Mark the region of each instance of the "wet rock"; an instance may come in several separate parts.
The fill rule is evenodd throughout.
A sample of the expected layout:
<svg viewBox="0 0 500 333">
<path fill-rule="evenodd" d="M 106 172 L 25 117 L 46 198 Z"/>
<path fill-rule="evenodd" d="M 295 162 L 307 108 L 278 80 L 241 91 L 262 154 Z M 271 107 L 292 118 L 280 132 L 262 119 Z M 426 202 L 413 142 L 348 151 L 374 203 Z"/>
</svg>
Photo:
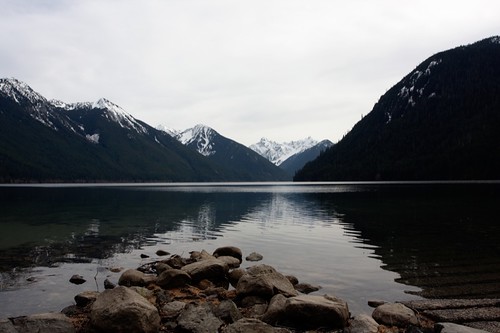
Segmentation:
<svg viewBox="0 0 500 333">
<path fill-rule="evenodd" d="M 74 299 L 77 305 L 81 307 L 84 307 L 94 302 L 99 294 L 99 292 L 93 291 L 85 291 L 81 293 L 80 293 L 74 297 Z"/>
<path fill-rule="evenodd" d="M 321 286 L 314 286 L 310 284 L 306 283 L 299 283 L 293 286 L 298 291 L 302 293 L 307 294 L 317 291 L 321 289 Z"/>
<path fill-rule="evenodd" d="M 197 282 L 206 279 L 213 281 L 221 280 L 225 280 L 225 274 L 228 270 L 228 266 L 223 262 L 216 259 L 214 260 L 210 259 L 196 262 L 189 264 L 180 269 L 190 275 L 193 281 Z"/>
<path fill-rule="evenodd" d="M 209 304 L 206 303 L 199 306 L 194 305 L 190 304 L 182 311 L 178 318 L 177 323 L 180 328 L 189 332 L 198 333 L 212 333 L 218 331 L 219 327 L 223 325 L 223 322 L 218 318 L 212 312 Z"/>
<path fill-rule="evenodd" d="M 233 246 L 229 246 L 225 247 L 222 247 L 218 248 L 214 251 L 213 256 L 217 257 L 222 256 L 231 256 L 237 258 L 240 262 L 241 264 L 242 260 L 242 253 L 241 249 L 238 248 Z"/>
<path fill-rule="evenodd" d="M 116 287 L 116 284 L 112 282 L 108 279 L 105 279 L 103 283 L 104 283 L 104 288 L 107 289 L 112 289 Z"/>
<path fill-rule="evenodd" d="M 74 284 L 80 285 L 86 282 L 86 280 L 80 275 L 75 274 L 75 275 L 72 276 L 69 281 Z"/>
<path fill-rule="evenodd" d="M 379 306 L 373 311 L 372 316 L 378 323 L 388 326 L 392 326 L 405 327 L 411 325 L 418 325 L 418 320 L 413 310 L 400 303 L 386 303 Z"/>
<path fill-rule="evenodd" d="M 172 255 L 170 258 L 162 261 L 168 265 L 173 268 L 180 269 L 187 264 L 186 260 L 181 257 L 178 255 Z"/>
<path fill-rule="evenodd" d="M 173 301 L 164 305 L 161 309 L 162 317 L 169 318 L 169 319 L 177 317 L 182 311 L 186 307 L 186 303 L 179 301 Z"/>
<path fill-rule="evenodd" d="M 482 330 L 469 327 L 457 324 L 451 323 L 436 323 L 435 326 L 435 332 L 440 333 L 487 333 L 487 331 Z"/>
<path fill-rule="evenodd" d="M 140 257 L 144 259 L 147 258 L 151 257 L 150 256 L 145 254 L 140 254 Z"/>
<path fill-rule="evenodd" d="M 155 276 L 151 275 L 144 274 L 144 273 L 134 269 L 129 269 L 124 271 L 120 277 L 118 283 L 119 285 L 128 287 L 133 286 L 146 286 L 151 283 L 155 282 L 156 278 Z"/>
<path fill-rule="evenodd" d="M 247 269 L 248 274 L 242 276 L 239 280 L 236 289 L 236 291 L 239 296 L 254 295 L 269 299 L 275 294 L 278 293 L 288 297 L 295 296 L 298 294 L 291 283 L 285 276 L 278 272 L 272 267 L 268 265 L 258 265 Z"/>
<path fill-rule="evenodd" d="M 286 301 L 285 310 L 280 321 L 289 326 L 301 329 L 316 329 L 321 327 L 332 328 L 337 328 L 341 329 L 347 326 L 349 315 L 349 310 L 346 302 L 336 297 L 326 295 L 324 296 L 300 295 L 299 296 L 288 298 Z"/>
<path fill-rule="evenodd" d="M 123 269 L 123 267 L 113 267 L 109 268 L 110 271 L 114 273 L 117 273 L 122 271 Z"/>
<path fill-rule="evenodd" d="M 191 283 L 191 276 L 183 270 L 175 269 L 169 269 L 163 271 L 158 277 L 156 281 L 157 285 L 164 289 L 171 289 L 185 286 L 187 284 Z"/>
<path fill-rule="evenodd" d="M 387 301 L 379 300 L 369 300 L 367 303 L 369 307 L 375 308 L 381 305 L 388 303 Z"/>
<path fill-rule="evenodd" d="M 263 256 L 260 254 L 255 252 L 251 252 L 245 259 L 248 261 L 253 261 L 251 262 L 259 261 L 263 259 Z"/>
<path fill-rule="evenodd" d="M 289 329 L 274 327 L 261 321 L 257 319 L 251 318 L 243 318 L 232 324 L 224 328 L 222 332 L 225 333 L 290 333 Z"/>
<path fill-rule="evenodd" d="M 349 322 L 349 327 L 346 329 L 346 333 L 377 333 L 379 325 L 370 315 L 365 314 L 361 314 L 356 316 Z"/>
<path fill-rule="evenodd" d="M 217 259 L 227 264 L 230 269 L 236 268 L 240 267 L 240 262 L 237 258 L 230 256 L 219 256 Z"/>
<path fill-rule="evenodd" d="M 120 286 L 110 290 L 106 290 L 100 294 L 92 305 L 90 317 L 91 324 L 95 329 L 106 332 L 132 332 L 157 333 L 160 327 L 160 317 L 157 309 L 143 297 L 137 293 L 123 286 Z"/>
<path fill-rule="evenodd" d="M 162 249 L 156 251 L 156 253 L 157 256 L 165 256 L 170 254 L 170 253 L 164 250 L 160 250 Z"/>
<path fill-rule="evenodd" d="M 73 325 L 68 317 L 61 313 L 44 313 L 40 314 L 37 314 L 24 317 L 19 317 L 12 320 L 13 324 L 17 331 L 14 332 L 31 333 L 75 333 L 75 329 Z"/>
<path fill-rule="evenodd" d="M 242 318 L 243 317 L 241 313 L 234 302 L 230 300 L 225 300 L 220 303 L 220 304 L 215 307 L 214 307 L 213 311 L 214 315 L 221 319 L 226 323 L 233 323 Z"/>
</svg>

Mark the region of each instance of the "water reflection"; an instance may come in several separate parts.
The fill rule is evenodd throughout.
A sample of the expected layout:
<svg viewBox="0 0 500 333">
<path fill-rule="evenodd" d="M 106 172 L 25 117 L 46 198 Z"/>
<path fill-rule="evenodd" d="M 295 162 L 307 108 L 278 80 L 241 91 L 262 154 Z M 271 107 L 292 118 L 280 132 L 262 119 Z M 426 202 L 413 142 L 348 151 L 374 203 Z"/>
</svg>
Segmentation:
<svg viewBox="0 0 500 333">
<path fill-rule="evenodd" d="M 140 263 L 139 253 L 153 254 L 160 248 L 176 253 L 205 249 L 210 251 L 221 245 L 238 245 L 246 254 L 256 250 L 264 255 L 264 262 L 275 266 L 285 273 L 298 275 L 301 280 L 324 286 L 321 293 L 332 293 L 348 300 L 353 314 L 366 308 L 366 300 L 372 298 L 403 300 L 415 294 L 430 297 L 498 297 L 500 293 L 500 250 L 499 239 L 500 193 L 498 184 L 483 185 L 467 184 L 410 185 L 386 184 L 301 185 L 297 186 L 260 184 L 217 186 L 173 186 L 0 188 L 0 291 L 0 304 L 9 304 L 11 312 L 17 301 L 24 312 L 27 308 L 24 291 L 35 303 L 37 291 L 42 298 L 49 290 L 56 294 L 62 285 L 66 286 L 68 274 L 80 271 L 92 277 L 112 265 L 131 267 Z M 27 285 L 26 278 L 34 276 L 39 280 L 54 282 L 52 289 L 44 284 L 42 293 L 36 283 Z M 68 289 L 70 295 L 59 295 L 58 302 L 72 300 L 76 286 Z M 53 302 L 54 310 L 60 310 L 62 303 Z M 7 310 L 0 306 L 0 313 Z"/>
</svg>

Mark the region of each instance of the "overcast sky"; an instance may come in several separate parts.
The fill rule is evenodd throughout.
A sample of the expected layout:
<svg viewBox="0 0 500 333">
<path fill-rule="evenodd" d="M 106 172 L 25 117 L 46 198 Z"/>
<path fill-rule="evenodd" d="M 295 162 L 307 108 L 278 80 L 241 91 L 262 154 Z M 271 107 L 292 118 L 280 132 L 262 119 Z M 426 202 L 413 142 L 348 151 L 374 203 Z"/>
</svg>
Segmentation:
<svg viewBox="0 0 500 333">
<path fill-rule="evenodd" d="M 282 142 L 307 137 L 337 141 L 364 115 L 370 111 L 381 95 L 424 60 L 437 52 L 500 34 L 500 0 L 453 1 L 427 0 L 402 1 L 398 0 L 302 0 L 129 0 L 0 0 L 0 77 L 17 77 L 49 99 L 58 99 L 66 102 L 95 101 L 103 96 L 119 105 L 133 116 L 154 126 L 161 124 L 181 131 L 199 123 L 206 124 L 225 136 L 247 145 L 257 142 L 262 137 Z"/>
</svg>

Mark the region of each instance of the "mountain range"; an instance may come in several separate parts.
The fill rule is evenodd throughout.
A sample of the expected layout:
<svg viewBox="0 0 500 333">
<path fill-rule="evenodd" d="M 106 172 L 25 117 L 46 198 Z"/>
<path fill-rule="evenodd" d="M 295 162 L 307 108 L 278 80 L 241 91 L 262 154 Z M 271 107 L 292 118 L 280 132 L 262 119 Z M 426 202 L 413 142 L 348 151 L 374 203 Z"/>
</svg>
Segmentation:
<svg viewBox="0 0 500 333">
<path fill-rule="evenodd" d="M 223 136 L 207 126 L 199 125 L 183 132 L 155 128 L 137 119 L 109 100 L 102 98 L 95 102 L 67 103 L 57 100 L 48 100 L 25 83 L 11 77 L 11 79 L 0 79 L 0 182 L 118 182 L 130 181 L 134 182 L 155 181 L 173 182 L 186 181 L 273 181 L 290 180 L 293 174 L 289 173 L 247 147 Z"/>
<path fill-rule="evenodd" d="M 478 42 L 438 53 L 425 60 L 384 94 L 365 117 L 357 123 L 345 137 L 308 164 L 296 174 L 294 181 L 352 180 L 471 180 L 500 179 L 500 36 L 485 39 Z"/>
</svg>

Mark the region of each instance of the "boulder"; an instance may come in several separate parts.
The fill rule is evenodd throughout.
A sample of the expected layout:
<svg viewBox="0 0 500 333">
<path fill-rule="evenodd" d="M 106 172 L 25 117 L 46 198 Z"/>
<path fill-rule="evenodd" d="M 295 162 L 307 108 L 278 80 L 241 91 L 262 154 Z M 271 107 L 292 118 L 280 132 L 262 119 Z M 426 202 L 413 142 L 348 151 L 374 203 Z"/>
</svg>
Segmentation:
<svg viewBox="0 0 500 333">
<path fill-rule="evenodd" d="M 258 296 L 269 299 L 275 294 L 279 293 L 288 297 L 295 296 L 298 294 L 291 283 L 285 276 L 278 272 L 272 267 L 268 265 L 257 265 L 247 269 L 248 274 L 242 276 L 239 280 L 236 289 L 236 291 L 239 296 L 252 295 Z"/>
<path fill-rule="evenodd" d="M 75 275 L 72 276 L 69 281 L 74 284 L 80 285 L 86 282 L 86 280 L 80 275 L 75 274 Z"/>
<path fill-rule="evenodd" d="M 230 300 L 224 300 L 214 307 L 213 311 L 214 315 L 223 320 L 224 322 L 229 323 L 233 323 L 242 318 L 243 317 L 241 313 L 234 302 Z"/>
<path fill-rule="evenodd" d="M 274 327 L 261 321 L 257 319 L 251 318 L 243 318 L 234 323 L 229 325 L 222 330 L 223 333 L 290 333 L 289 329 Z"/>
<path fill-rule="evenodd" d="M 158 262 L 157 264 L 156 262 L 155 268 L 158 275 L 162 273 L 163 271 L 168 270 L 173 268 L 167 264 L 163 262 Z"/>
<path fill-rule="evenodd" d="M 370 315 L 364 314 L 360 314 L 351 319 L 349 323 L 349 327 L 346 329 L 346 333 L 377 333 L 379 325 Z"/>
<path fill-rule="evenodd" d="M 0 332 L 5 333 L 18 333 L 17 329 L 14 326 L 12 322 L 8 319 L 0 319 Z"/>
<path fill-rule="evenodd" d="M 214 281 L 225 279 L 225 274 L 228 270 L 228 266 L 223 262 L 219 260 L 215 259 L 209 259 L 196 262 L 184 266 L 180 269 L 188 274 L 189 274 L 193 281 L 196 282 L 206 279 Z"/>
<path fill-rule="evenodd" d="M 186 306 L 186 303 L 179 301 L 173 301 L 164 305 L 161 309 L 162 316 L 166 318 L 174 318 L 178 316 Z"/>
<path fill-rule="evenodd" d="M 155 283 L 156 277 L 152 275 L 148 275 L 135 269 L 129 269 L 124 271 L 120 277 L 118 283 L 119 285 L 128 287 L 133 286 L 146 286 L 151 283 Z"/>
<path fill-rule="evenodd" d="M 160 327 L 160 317 L 157 309 L 143 297 L 137 293 L 123 286 L 120 286 L 113 289 L 106 290 L 99 295 L 91 307 L 90 320 L 91 324 L 95 329 L 106 332 L 132 332 L 157 333 Z"/>
<path fill-rule="evenodd" d="M 392 326 L 405 327 L 411 325 L 418 325 L 418 320 L 413 310 L 400 303 L 386 303 L 379 306 L 373 311 L 372 316 L 378 323 L 388 326 Z"/>
<path fill-rule="evenodd" d="M 157 285 L 164 289 L 171 289 L 185 286 L 187 284 L 191 283 L 191 278 L 189 274 L 182 270 L 176 269 L 169 269 L 163 271 L 158 277 L 156 281 Z"/>
<path fill-rule="evenodd" d="M 273 296 L 268 305 L 267 310 L 264 314 L 261 319 L 265 322 L 271 325 L 276 326 L 281 319 L 285 311 L 287 298 L 281 294 L 276 294 L 278 295 Z"/>
<path fill-rule="evenodd" d="M 74 299 L 77 305 L 81 307 L 84 307 L 93 302 L 94 302 L 99 294 L 99 292 L 93 291 L 84 291 L 75 296 Z"/>
<path fill-rule="evenodd" d="M 437 323 L 434 325 L 435 331 L 435 332 L 440 333 L 489 333 L 486 331 L 469 327 L 453 323 Z"/>
<path fill-rule="evenodd" d="M 298 291 L 302 293 L 307 294 L 317 291 L 321 289 L 321 286 L 314 286 L 310 284 L 306 283 L 299 283 L 294 285 L 294 288 Z"/>
<path fill-rule="evenodd" d="M 260 254 L 255 252 L 251 252 L 245 259 L 248 261 L 253 261 L 251 262 L 259 261 L 263 259 L 263 256 Z"/>
<path fill-rule="evenodd" d="M 236 287 L 239 280 L 243 275 L 247 274 L 247 272 L 246 270 L 241 268 L 237 268 L 232 270 L 227 274 L 229 281 L 233 287 Z"/>
<path fill-rule="evenodd" d="M 349 310 L 346 302 L 336 297 L 326 295 L 324 296 L 301 295 L 289 298 L 286 301 L 285 309 L 280 322 L 288 326 L 300 329 L 316 329 L 321 327 L 338 329 L 342 329 L 346 327 L 349 319 Z"/>
<path fill-rule="evenodd" d="M 209 333 L 218 332 L 219 328 L 223 325 L 223 322 L 218 318 L 212 312 L 209 304 L 205 303 L 198 306 L 190 304 L 182 311 L 177 320 L 178 326 L 183 330 L 194 333 Z"/>
<path fill-rule="evenodd" d="M 225 247 L 222 247 L 218 248 L 214 251 L 213 256 L 217 257 L 222 256 L 231 256 L 237 258 L 240 262 L 241 264 L 242 260 L 242 253 L 241 249 L 238 248 L 233 246 L 229 246 Z"/>
<path fill-rule="evenodd" d="M 27 333 L 75 333 L 75 329 L 70 319 L 61 313 L 44 313 L 40 314 L 36 314 L 24 317 L 19 317 L 12 320 L 14 326 L 18 332 Z"/>
<path fill-rule="evenodd" d="M 217 259 L 227 264 L 230 269 L 232 269 L 240 267 L 240 262 L 237 258 L 230 256 L 219 256 Z"/>
</svg>

